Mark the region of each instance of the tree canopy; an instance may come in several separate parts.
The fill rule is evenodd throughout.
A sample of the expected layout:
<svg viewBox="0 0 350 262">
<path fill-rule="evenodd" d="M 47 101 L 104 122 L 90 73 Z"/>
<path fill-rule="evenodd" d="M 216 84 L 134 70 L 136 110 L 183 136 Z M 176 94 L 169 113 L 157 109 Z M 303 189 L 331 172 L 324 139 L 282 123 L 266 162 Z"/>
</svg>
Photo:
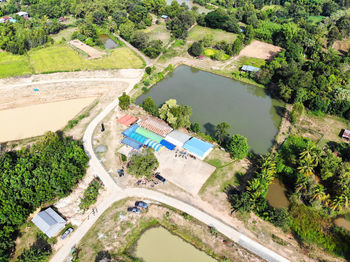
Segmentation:
<svg viewBox="0 0 350 262">
<path fill-rule="evenodd" d="M 192 109 L 190 106 L 178 105 L 177 106 L 177 101 L 174 99 L 170 99 L 164 103 L 160 109 L 159 107 L 159 114 L 160 118 L 166 121 L 175 129 L 177 129 L 181 127 L 186 127 L 186 128 L 190 127 L 191 123 L 190 121 L 190 117 L 192 113 Z"/>
<path fill-rule="evenodd" d="M 142 177 L 144 176 L 148 178 L 152 176 L 155 169 L 159 167 L 159 163 L 153 152 L 153 149 L 149 148 L 145 149 L 144 148 L 140 154 L 133 154 L 130 159 L 128 166 L 128 172 L 138 177 Z"/>
</svg>

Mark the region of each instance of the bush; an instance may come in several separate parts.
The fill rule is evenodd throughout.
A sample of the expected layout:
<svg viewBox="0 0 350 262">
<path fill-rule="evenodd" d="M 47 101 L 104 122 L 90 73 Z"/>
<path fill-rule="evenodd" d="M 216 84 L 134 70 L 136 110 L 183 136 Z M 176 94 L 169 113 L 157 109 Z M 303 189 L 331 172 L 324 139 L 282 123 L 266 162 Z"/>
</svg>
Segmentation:
<svg viewBox="0 0 350 262">
<path fill-rule="evenodd" d="M 146 72 L 149 76 L 152 72 L 152 68 L 149 66 L 148 65 L 145 69 Z"/>
<path fill-rule="evenodd" d="M 134 175 L 138 177 L 142 177 L 144 176 L 148 178 L 152 177 L 153 173 L 153 172 L 159 165 L 159 163 L 153 152 L 153 149 L 149 148 L 143 150 L 140 154 L 136 154 L 132 155 L 129 162 L 128 171 L 129 173 Z"/>
<path fill-rule="evenodd" d="M 202 45 L 200 42 L 194 42 L 188 50 L 188 53 L 193 56 L 197 57 L 201 55 L 203 50 Z"/>
<path fill-rule="evenodd" d="M 96 203 L 98 195 L 99 190 L 102 186 L 102 185 L 101 181 L 97 178 L 94 178 L 90 183 L 88 187 L 84 192 L 84 197 L 82 198 L 81 199 L 79 206 L 79 208 L 85 211 L 85 210 L 89 209 L 89 208 L 92 204 Z"/>
<path fill-rule="evenodd" d="M 226 146 L 225 144 L 225 150 L 226 148 L 233 158 L 240 159 L 247 157 L 250 148 L 247 141 L 247 138 L 244 137 L 238 134 L 236 134 L 231 137 L 228 142 Z"/>
<path fill-rule="evenodd" d="M 130 97 L 128 95 L 127 96 L 125 92 L 123 92 L 123 95 L 118 98 L 119 100 L 119 105 L 122 110 L 127 110 L 129 107 L 131 103 Z"/>
</svg>

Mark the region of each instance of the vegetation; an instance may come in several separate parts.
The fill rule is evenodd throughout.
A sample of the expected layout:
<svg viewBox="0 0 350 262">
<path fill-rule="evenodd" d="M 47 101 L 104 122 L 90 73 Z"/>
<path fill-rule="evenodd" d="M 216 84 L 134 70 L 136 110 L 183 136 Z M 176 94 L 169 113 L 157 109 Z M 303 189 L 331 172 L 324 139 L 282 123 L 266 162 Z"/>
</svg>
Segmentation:
<svg viewBox="0 0 350 262">
<path fill-rule="evenodd" d="M 99 190 L 102 186 L 102 183 L 98 178 L 94 178 L 90 183 L 86 190 L 84 192 L 84 196 L 80 200 L 79 208 L 85 211 L 93 204 L 96 203 L 99 191 Z"/>
<path fill-rule="evenodd" d="M 37 239 L 33 245 L 31 245 L 29 249 L 24 249 L 24 250 L 17 260 L 19 262 L 26 262 L 30 261 L 41 262 L 47 261 L 52 252 L 52 250 L 51 246 L 47 241 L 46 239 L 47 237 L 41 233 L 37 235 Z"/>
<path fill-rule="evenodd" d="M 130 159 L 128 167 L 128 172 L 138 177 L 142 177 L 144 176 L 148 178 L 152 177 L 154 170 L 159 167 L 159 163 L 153 152 L 153 149 L 149 148 L 143 150 L 140 154 L 133 154 Z"/>
<path fill-rule="evenodd" d="M 1 193 L 0 216 L 0 258 L 6 260 L 14 249 L 14 240 L 16 237 L 18 227 L 25 222 L 30 213 L 43 204 L 48 202 L 68 195 L 79 180 L 84 176 L 87 166 L 88 158 L 85 153 L 80 142 L 59 135 L 54 133 L 48 133 L 30 148 L 24 148 L 18 151 L 11 151 L 4 153 L 0 156 Z"/>
<path fill-rule="evenodd" d="M 123 92 L 123 95 L 118 98 L 119 100 L 119 105 L 122 110 L 127 110 L 129 108 L 131 101 L 130 97 L 128 95 L 127 96 L 125 92 Z"/>
<path fill-rule="evenodd" d="M 159 107 L 159 116 L 162 120 L 163 119 L 169 123 L 174 129 L 177 129 L 181 127 L 186 127 L 186 128 L 190 127 L 191 124 L 189 119 L 192 113 L 192 107 L 188 106 L 177 105 L 177 103 L 175 99 L 170 99 L 164 103 L 160 109 Z"/>
</svg>

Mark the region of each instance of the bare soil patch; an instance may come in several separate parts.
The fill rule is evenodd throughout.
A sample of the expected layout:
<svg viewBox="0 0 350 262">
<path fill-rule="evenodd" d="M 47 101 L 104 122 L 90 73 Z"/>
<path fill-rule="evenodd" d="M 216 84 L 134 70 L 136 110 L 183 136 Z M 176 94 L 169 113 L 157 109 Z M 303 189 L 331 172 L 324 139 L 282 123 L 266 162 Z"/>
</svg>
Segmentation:
<svg viewBox="0 0 350 262">
<path fill-rule="evenodd" d="M 101 58 L 103 55 L 103 53 L 99 51 L 94 48 L 87 45 L 83 43 L 79 40 L 76 39 L 71 41 L 70 40 L 69 44 L 88 54 L 89 59 L 94 59 Z"/>
<path fill-rule="evenodd" d="M 274 45 L 259 41 L 253 39 L 252 43 L 242 49 L 239 55 L 239 57 L 245 56 L 248 57 L 258 58 L 268 60 L 272 59 L 274 56 L 282 50 L 282 48 Z"/>
<path fill-rule="evenodd" d="M 349 50 L 350 46 L 350 39 L 344 40 L 339 41 L 341 40 L 339 40 L 335 41 L 332 47 L 334 49 L 339 51 L 346 52 Z"/>
</svg>

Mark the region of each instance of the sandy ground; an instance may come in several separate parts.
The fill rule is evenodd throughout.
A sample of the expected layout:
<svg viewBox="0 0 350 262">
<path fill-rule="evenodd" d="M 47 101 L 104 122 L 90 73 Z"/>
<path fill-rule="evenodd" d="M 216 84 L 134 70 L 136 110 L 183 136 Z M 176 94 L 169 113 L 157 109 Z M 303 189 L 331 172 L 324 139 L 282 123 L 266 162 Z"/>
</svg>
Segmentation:
<svg viewBox="0 0 350 262">
<path fill-rule="evenodd" d="M 244 57 L 242 56 L 257 58 L 268 60 L 270 59 L 283 49 L 282 48 L 274 45 L 259 41 L 253 39 L 252 43 L 242 49 L 239 55 L 239 57 Z"/>
<path fill-rule="evenodd" d="M 339 40 L 335 41 L 332 47 L 334 49 L 339 51 L 346 52 L 349 50 L 350 46 L 350 41 L 349 39 L 345 39 L 343 40 Z"/>
<path fill-rule="evenodd" d="M 94 59 L 101 58 L 103 55 L 103 53 L 83 43 L 79 40 L 76 39 L 71 41 L 70 40 L 69 44 L 79 49 L 88 54 L 88 59 Z"/>
<path fill-rule="evenodd" d="M 207 163 L 198 159 L 194 159 L 189 157 L 185 158 L 179 156 L 175 157 L 176 151 L 172 151 L 164 149 L 155 154 L 159 162 L 159 167 L 157 171 L 168 180 L 193 195 L 197 194 L 205 182 L 209 177 L 215 170 L 215 168 Z"/>
<path fill-rule="evenodd" d="M 42 104 L 23 107 L 5 110 L 0 111 L 0 142 L 16 140 L 43 135 L 46 131 L 56 131 L 64 127 L 70 119 L 74 118 L 81 111 L 95 100 L 95 98 L 85 98 Z"/>
</svg>

